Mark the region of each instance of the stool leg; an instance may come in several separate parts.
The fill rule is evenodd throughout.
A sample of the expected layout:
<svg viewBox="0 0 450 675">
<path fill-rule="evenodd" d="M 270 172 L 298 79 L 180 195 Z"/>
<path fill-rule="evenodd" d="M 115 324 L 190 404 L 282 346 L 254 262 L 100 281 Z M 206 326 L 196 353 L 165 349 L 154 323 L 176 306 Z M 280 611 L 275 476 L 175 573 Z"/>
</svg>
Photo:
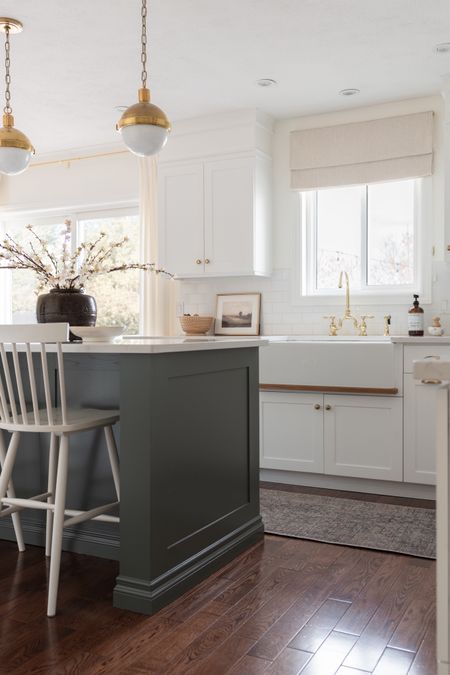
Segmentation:
<svg viewBox="0 0 450 675">
<path fill-rule="evenodd" d="M 22 528 L 21 524 L 20 515 L 17 511 L 11 515 L 12 518 L 13 526 L 19 551 L 25 551 L 25 547 Z M 6 455 L 3 432 L 0 430 L 0 465 L 4 467 Z M 12 480 L 10 480 L 8 488 L 6 493 L 8 497 L 12 498 L 16 497 Z"/>
<path fill-rule="evenodd" d="M 67 435 L 62 435 L 60 441 L 56 484 L 54 517 L 52 538 L 49 581 L 48 600 L 47 615 L 51 617 L 55 616 L 58 590 L 64 520 L 68 465 L 69 439 Z"/>
<path fill-rule="evenodd" d="M 47 491 L 51 492 L 51 496 L 47 498 L 47 503 L 54 504 L 56 480 L 56 474 L 57 464 L 56 460 L 57 442 L 56 434 L 51 433 L 50 441 L 49 456 L 48 481 L 48 486 Z M 46 539 L 45 554 L 48 558 L 51 554 L 51 542 L 52 536 L 53 514 L 52 510 L 47 510 L 46 519 Z"/>
<path fill-rule="evenodd" d="M 114 436 L 111 426 L 105 426 L 104 430 L 112 473 L 116 492 L 118 501 L 120 501 L 120 488 L 119 465 L 119 459 L 118 454 L 117 447 Z"/>
</svg>

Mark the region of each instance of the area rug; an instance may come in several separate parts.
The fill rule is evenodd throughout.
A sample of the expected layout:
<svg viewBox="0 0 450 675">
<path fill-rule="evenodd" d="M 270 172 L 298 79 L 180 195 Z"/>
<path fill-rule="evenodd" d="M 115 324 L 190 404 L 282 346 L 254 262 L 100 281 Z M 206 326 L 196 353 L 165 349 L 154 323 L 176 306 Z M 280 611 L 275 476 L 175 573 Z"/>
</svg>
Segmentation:
<svg viewBox="0 0 450 675">
<path fill-rule="evenodd" d="M 435 533 L 435 509 L 396 505 L 344 498 L 270 489 L 261 489 L 260 494 L 262 515 L 266 533 L 275 534 L 330 543 L 405 554 L 425 558 L 436 558 Z"/>
</svg>

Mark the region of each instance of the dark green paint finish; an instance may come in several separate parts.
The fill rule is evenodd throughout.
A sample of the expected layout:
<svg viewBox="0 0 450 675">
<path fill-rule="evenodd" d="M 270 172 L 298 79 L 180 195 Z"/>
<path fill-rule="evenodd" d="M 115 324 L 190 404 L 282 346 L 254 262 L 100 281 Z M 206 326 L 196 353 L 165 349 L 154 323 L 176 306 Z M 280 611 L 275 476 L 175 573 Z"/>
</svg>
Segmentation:
<svg viewBox="0 0 450 675">
<path fill-rule="evenodd" d="M 149 614 L 164 605 L 262 536 L 262 526 L 259 510 L 258 348 L 237 349 L 146 355 L 123 355 L 120 360 L 121 422 L 121 532 L 120 573 L 114 593 L 114 605 Z"/>
</svg>

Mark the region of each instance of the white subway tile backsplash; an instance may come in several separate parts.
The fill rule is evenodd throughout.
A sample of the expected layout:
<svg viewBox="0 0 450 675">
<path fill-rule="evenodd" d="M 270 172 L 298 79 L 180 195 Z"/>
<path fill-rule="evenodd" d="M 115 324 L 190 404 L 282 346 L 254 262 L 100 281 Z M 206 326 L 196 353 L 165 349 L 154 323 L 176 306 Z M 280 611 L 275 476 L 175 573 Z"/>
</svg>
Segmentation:
<svg viewBox="0 0 450 675">
<path fill-rule="evenodd" d="M 216 294 L 223 293 L 260 292 L 262 297 L 261 322 L 261 332 L 268 335 L 301 334 L 326 335 L 328 331 L 328 321 L 322 317 L 334 313 L 341 314 L 344 309 L 345 296 L 337 298 L 337 306 L 300 307 L 291 303 L 292 290 L 291 271 L 287 269 L 275 269 L 271 278 L 215 278 L 180 281 L 178 285 L 178 304 L 183 303 L 185 313 L 214 314 L 216 306 Z M 403 305 L 365 307 L 359 304 L 352 306 L 355 314 L 374 314 L 375 318 L 367 321 L 369 335 L 381 335 L 384 329 L 384 315 L 391 314 L 391 334 L 407 334 L 407 316 L 408 308 L 407 304 Z M 450 314 L 446 315 L 442 310 L 443 298 L 450 298 L 450 272 L 446 269 L 440 271 L 433 290 L 434 305 L 425 307 L 425 326 L 431 325 L 432 316 L 439 315 L 446 333 L 450 333 Z M 347 332 L 351 333 L 353 329 L 349 326 Z"/>
</svg>

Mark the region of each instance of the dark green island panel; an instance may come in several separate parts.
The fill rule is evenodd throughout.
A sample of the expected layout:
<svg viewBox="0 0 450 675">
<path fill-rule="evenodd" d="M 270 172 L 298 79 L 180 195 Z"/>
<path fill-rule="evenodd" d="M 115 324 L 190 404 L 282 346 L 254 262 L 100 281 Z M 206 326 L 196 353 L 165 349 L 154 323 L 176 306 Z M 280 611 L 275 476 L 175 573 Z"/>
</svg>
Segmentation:
<svg viewBox="0 0 450 675">
<path fill-rule="evenodd" d="M 120 368 L 121 450 L 120 571 L 114 592 L 114 606 L 148 614 L 157 610 L 218 569 L 240 552 L 262 538 L 263 530 L 259 507 L 258 347 L 144 354 L 122 353 L 119 360 Z"/>
</svg>

